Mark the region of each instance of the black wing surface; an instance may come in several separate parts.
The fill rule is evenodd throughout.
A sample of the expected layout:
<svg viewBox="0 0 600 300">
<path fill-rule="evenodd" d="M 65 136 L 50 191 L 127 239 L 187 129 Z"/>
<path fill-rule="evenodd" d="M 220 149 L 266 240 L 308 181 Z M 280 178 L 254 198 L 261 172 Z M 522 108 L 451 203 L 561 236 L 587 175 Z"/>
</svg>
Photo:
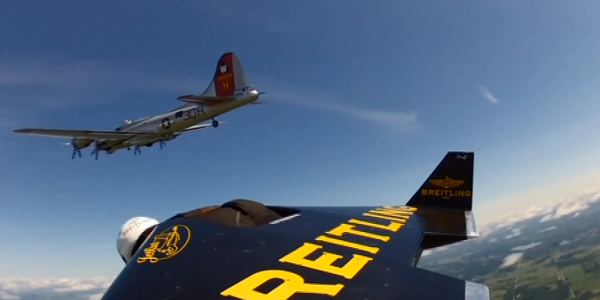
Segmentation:
<svg viewBox="0 0 600 300">
<path fill-rule="evenodd" d="M 146 300 L 173 299 L 317 300 L 324 299 L 362 300 L 367 299 L 391 300 L 396 299 L 419 300 L 489 300 L 489 291 L 486 286 L 417 268 L 422 251 L 463 241 L 477 236 L 472 211 L 472 197 L 474 152 L 448 152 L 426 181 L 405 205 L 350 207 L 299 207 L 268 206 L 286 217 L 278 222 L 251 228 L 236 228 L 194 219 L 176 219 L 162 223 L 123 269 L 101 299 L 107 300 L 142 299 Z"/>
</svg>

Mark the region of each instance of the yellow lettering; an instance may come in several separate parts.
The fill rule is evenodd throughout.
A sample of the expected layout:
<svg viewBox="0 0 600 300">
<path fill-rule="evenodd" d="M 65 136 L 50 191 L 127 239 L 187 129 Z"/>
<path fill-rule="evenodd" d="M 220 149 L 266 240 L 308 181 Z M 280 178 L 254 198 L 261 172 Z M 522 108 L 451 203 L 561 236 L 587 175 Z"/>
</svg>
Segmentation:
<svg viewBox="0 0 600 300">
<path fill-rule="evenodd" d="M 354 219 L 352 219 L 347 222 L 360 225 L 368 226 L 384 230 L 388 230 L 393 232 L 397 232 L 403 225 L 403 224 L 395 222 L 390 222 L 390 224 L 388 225 L 384 225 L 366 221 Z"/>
<path fill-rule="evenodd" d="M 400 223 L 405 223 L 410 217 L 413 213 L 411 212 L 401 212 L 397 211 L 381 210 L 371 210 L 373 211 L 369 211 L 369 213 L 379 214 L 381 215 L 385 215 L 393 217 L 400 219 L 403 219 L 404 221 Z M 400 215 L 400 213 L 406 214 L 408 215 Z"/>
<path fill-rule="evenodd" d="M 341 284 L 315 284 L 305 283 L 304 278 L 297 274 L 288 271 L 278 270 L 265 270 L 256 273 L 250 276 L 221 292 L 221 296 L 230 296 L 246 300 L 282 300 L 291 298 L 296 293 L 322 294 L 330 296 L 336 296 L 342 289 L 345 286 Z M 254 290 L 271 279 L 280 279 L 284 281 L 271 291 L 265 294 Z"/>
<path fill-rule="evenodd" d="M 352 279 L 372 258 L 360 255 L 353 254 L 353 258 L 342 267 L 338 267 L 331 265 L 337 260 L 344 257 L 343 256 L 327 252 L 324 251 L 321 256 L 314 260 L 309 260 L 305 258 L 317 250 L 322 248 L 322 246 L 305 242 L 304 245 L 291 252 L 279 260 L 281 262 L 286 262 L 313 269 L 341 276 L 348 279 Z"/>
<path fill-rule="evenodd" d="M 418 210 L 417 208 L 409 206 L 401 205 L 397 205 L 399 206 L 383 206 L 384 209 L 399 210 L 407 211 L 411 211 L 413 212 Z"/>
<path fill-rule="evenodd" d="M 402 224 L 406 223 L 406 219 L 401 219 L 394 217 L 382 215 L 373 214 L 368 212 L 367 213 L 363 213 L 363 217 L 364 216 L 372 217 L 380 219 L 384 219 L 401 223 Z"/>
<path fill-rule="evenodd" d="M 425 196 L 433 196 L 445 198 L 456 197 L 471 197 L 472 193 L 470 190 L 451 190 L 429 189 L 423 189 L 422 191 L 422 195 Z"/>
<path fill-rule="evenodd" d="M 315 240 L 328 243 L 355 249 L 371 253 L 372 254 L 376 254 L 379 250 L 379 248 L 365 245 L 357 243 L 347 241 L 333 238 L 322 235 L 318 237 Z"/>
<path fill-rule="evenodd" d="M 233 75 L 230 73 L 223 75 L 217 77 L 217 81 L 219 82 L 223 80 L 231 78 Z"/>
<path fill-rule="evenodd" d="M 225 296 L 230 296 L 245 300 L 280 300 L 289 299 L 297 293 L 314 294 L 321 294 L 334 297 L 344 288 L 344 284 L 327 284 L 305 283 L 304 278 L 297 274 L 282 270 L 265 270 L 253 274 L 225 290 L 220 295 Z M 308 259 L 309 255 L 315 256 L 316 251 L 323 248 L 323 246 L 311 243 L 305 243 L 279 260 L 283 263 L 288 263 L 340 276 L 349 279 L 354 278 L 373 258 L 361 255 L 355 254 L 342 266 L 334 266 L 334 264 L 344 256 L 324 251 L 315 259 Z M 347 223 L 366 226 L 394 232 L 398 232 L 418 208 L 407 206 L 384 206 L 362 214 L 365 216 L 392 221 L 388 224 L 384 224 L 356 219 L 350 219 Z M 343 223 L 325 233 L 340 237 L 346 233 L 387 242 L 391 240 L 389 236 L 362 231 L 355 229 L 355 225 Z M 376 247 L 335 238 L 324 235 L 320 235 L 314 240 L 367 252 L 376 255 L 380 249 Z M 260 292 L 255 290 L 272 279 L 278 279 L 284 281 L 267 293 Z M 156 249 L 150 249 L 150 254 Z"/>
<path fill-rule="evenodd" d="M 336 236 L 341 236 L 345 233 L 347 233 L 365 237 L 375 239 L 377 239 L 385 242 L 389 241 L 390 237 L 388 236 L 381 235 L 362 231 L 356 230 L 354 225 L 351 225 L 343 223 L 337 227 L 325 233 Z"/>
<path fill-rule="evenodd" d="M 409 211 L 396 209 L 378 208 L 369 212 L 386 212 L 391 213 L 395 215 L 404 215 L 411 216 L 415 213 L 411 211 Z"/>
<path fill-rule="evenodd" d="M 224 81 L 222 84 L 223 88 L 225 89 L 229 89 L 229 86 L 227 81 Z"/>
</svg>

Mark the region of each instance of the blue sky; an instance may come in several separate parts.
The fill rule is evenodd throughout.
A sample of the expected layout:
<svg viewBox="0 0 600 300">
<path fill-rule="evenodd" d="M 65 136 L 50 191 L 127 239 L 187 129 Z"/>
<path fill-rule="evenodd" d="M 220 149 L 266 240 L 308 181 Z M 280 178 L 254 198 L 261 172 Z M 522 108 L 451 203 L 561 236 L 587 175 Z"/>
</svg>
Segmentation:
<svg viewBox="0 0 600 300">
<path fill-rule="evenodd" d="M 600 67 L 600 24 L 595 13 L 600 5 L 596 2 L 532 1 L 378 1 L 374 2 L 346 1 L 221 1 L 213 3 L 198 1 L 94 1 L 2 1 L 0 19 L 0 230 L 5 241 L 0 262 L 0 276 L 115 276 L 123 266 L 115 250 L 117 230 L 128 217 L 146 214 L 163 220 L 175 213 L 236 198 L 249 198 L 276 205 L 359 205 L 405 203 L 448 150 L 476 150 L 475 210 L 482 215 L 494 215 L 493 206 L 518 200 L 517 210 L 529 201 L 521 195 L 552 191 L 563 182 L 596 175 L 594 167 L 600 163 L 598 129 Z M 237 52 L 252 83 L 267 93 L 265 105 L 244 107 L 219 118 L 227 123 L 218 128 L 187 134 L 168 144 L 165 149 L 144 148 L 140 157 L 126 151 L 93 159 L 88 148 L 81 159 L 71 160 L 67 140 L 17 135 L 11 131 L 19 127 L 114 129 L 125 119 L 134 119 L 166 111 L 179 105 L 176 96 L 203 91 L 210 80 L 217 58 L 225 51 Z M 573 192 L 583 187 L 569 186 Z"/>
</svg>

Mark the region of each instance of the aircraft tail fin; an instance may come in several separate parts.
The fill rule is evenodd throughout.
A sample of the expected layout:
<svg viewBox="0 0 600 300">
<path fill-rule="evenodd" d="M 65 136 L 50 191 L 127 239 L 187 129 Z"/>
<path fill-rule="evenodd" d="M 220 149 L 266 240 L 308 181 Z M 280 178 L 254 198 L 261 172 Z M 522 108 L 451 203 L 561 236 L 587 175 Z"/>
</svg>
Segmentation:
<svg viewBox="0 0 600 300">
<path fill-rule="evenodd" d="M 472 199 L 474 167 L 474 152 L 460 152 L 452 151 L 447 153 L 427 179 L 409 200 L 406 205 L 418 208 L 420 215 L 424 222 L 424 235 L 414 257 L 413 264 L 416 265 L 421 257 L 422 251 L 452 244 L 480 236 L 476 229 L 474 216 L 472 212 Z"/>
<path fill-rule="evenodd" d="M 446 155 L 426 180 L 406 204 L 407 206 L 453 209 L 457 210 L 472 211 L 472 197 L 474 166 L 474 152 L 462 152 L 450 151 Z"/>
<path fill-rule="evenodd" d="M 231 52 L 227 52 L 220 57 L 217 63 L 213 79 L 207 89 L 203 92 L 201 96 L 205 96 L 223 98 L 231 97 L 238 92 L 243 90 L 251 86 L 243 69 L 241 61 L 237 55 Z"/>
</svg>

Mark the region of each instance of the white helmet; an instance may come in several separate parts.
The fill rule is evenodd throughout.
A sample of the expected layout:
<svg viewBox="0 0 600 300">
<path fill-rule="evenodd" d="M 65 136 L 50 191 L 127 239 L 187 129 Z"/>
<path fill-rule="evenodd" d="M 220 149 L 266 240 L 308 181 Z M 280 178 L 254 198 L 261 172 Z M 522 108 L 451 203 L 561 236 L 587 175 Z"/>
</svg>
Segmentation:
<svg viewBox="0 0 600 300">
<path fill-rule="evenodd" d="M 149 229 L 154 227 L 160 223 L 155 219 L 147 217 L 134 217 L 125 222 L 121 228 L 118 238 L 117 243 L 117 249 L 121 257 L 127 264 L 137 250 L 136 248 L 134 252 L 134 247 L 144 232 Z M 138 248 L 143 242 L 144 241 L 139 241 Z M 149 237 L 149 234 L 145 235 Z"/>
</svg>

